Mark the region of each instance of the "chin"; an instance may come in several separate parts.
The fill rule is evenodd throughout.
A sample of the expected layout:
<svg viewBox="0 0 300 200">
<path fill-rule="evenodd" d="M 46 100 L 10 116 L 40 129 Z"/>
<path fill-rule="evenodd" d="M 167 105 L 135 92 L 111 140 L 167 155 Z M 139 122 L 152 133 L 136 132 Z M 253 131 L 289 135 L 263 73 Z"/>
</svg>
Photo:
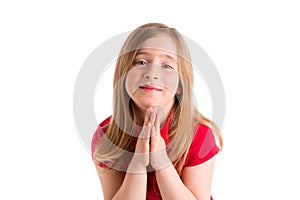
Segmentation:
<svg viewBox="0 0 300 200">
<path fill-rule="evenodd" d="M 151 107 L 159 105 L 158 103 L 152 102 L 149 102 L 141 104 L 141 107 L 145 109 L 147 109 Z"/>
</svg>

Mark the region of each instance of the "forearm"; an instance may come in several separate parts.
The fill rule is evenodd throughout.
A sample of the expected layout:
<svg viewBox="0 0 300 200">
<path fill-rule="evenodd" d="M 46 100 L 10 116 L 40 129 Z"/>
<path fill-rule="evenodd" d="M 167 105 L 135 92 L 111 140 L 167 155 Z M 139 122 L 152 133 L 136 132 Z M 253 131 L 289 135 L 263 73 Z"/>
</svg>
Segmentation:
<svg viewBox="0 0 300 200">
<path fill-rule="evenodd" d="M 134 158 L 130 164 L 128 168 L 122 184 L 118 191 L 113 198 L 113 200 L 137 200 L 146 199 L 146 195 L 147 177 L 146 167 L 136 163 Z"/>
<path fill-rule="evenodd" d="M 167 167 L 156 171 L 156 178 L 162 198 L 165 200 L 183 200 L 181 199 L 190 200 L 196 200 L 195 196 L 192 193 L 183 183 L 173 165 L 171 165 Z"/>
<path fill-rule="evenodd" d="M 120 188 L 113 198 L 113 200 L 137 200 L 146 199 L 146 188 L 147 178 L 147 174 L 142 174 L 126 173 L 124 180 Z"/>
</svg>

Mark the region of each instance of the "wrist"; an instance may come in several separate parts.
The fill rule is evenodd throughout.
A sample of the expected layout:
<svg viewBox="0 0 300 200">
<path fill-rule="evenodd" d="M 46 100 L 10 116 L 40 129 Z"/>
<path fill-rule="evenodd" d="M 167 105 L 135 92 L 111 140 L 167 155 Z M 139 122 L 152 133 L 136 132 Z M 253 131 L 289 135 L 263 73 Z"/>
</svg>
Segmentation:
<svg viewBox="0 0 300 200">
<path fill-rule="evenodd" d="M 155 171 L 157 171 L 168 167 L 173 165 L 169 158 L 165 149 L 161 149 L 160 151 L 155 152 L 151 152 L 150 155 L 150 159 L 151 165 Z"/>
<path fill-rule="evenodd" d="M 147 167 L 149 164 L 149 154 L 147 153 L 135 153 L 127 169 L 127 172 L 132 173 L 146 173 L 147 171 Z"/>
</svg>

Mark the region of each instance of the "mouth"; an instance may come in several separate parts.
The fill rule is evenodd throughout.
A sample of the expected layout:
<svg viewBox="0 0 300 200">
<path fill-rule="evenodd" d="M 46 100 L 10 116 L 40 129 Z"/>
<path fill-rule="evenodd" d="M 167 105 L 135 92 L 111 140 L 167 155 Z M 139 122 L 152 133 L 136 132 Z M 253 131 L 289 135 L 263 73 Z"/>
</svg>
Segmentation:
<svg viewBox="0 0 300 200">
<path fill-rule="evenodd" d="M 159 88 L 151 85 L 145 84 L 147 85 L 143 85 L 139 87 L 141 89 L 151 91 L 161 91 L 163 90 Z"/>
</svg>

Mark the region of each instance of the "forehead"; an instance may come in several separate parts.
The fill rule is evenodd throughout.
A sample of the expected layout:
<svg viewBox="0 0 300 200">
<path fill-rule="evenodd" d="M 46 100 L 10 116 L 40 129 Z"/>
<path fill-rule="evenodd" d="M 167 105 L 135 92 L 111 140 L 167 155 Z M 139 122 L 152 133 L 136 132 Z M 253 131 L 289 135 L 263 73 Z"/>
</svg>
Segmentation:
<svg viewBox="0 0 300 200">
<path fill-rule="evenodd" d="M 142 43 L 143 44 L 139 47 L 142 49 L 159 49 L 163 51 L 169 52 L 175 54 L 176 54 L 177 50 L 176 49 L 176 45 L 174 41 L 169 36 L 160 34 L 148 39 Z"/>
<path fill-rule="evenodd" d="M 148 39 L 144 42 L 143 42 L 138 51 L 138 55 L 146 53 L 146 52 L 151 54 L 153 52 L 160 52 L 160 54 L 164 55 L 171 58 L 176 59 L 177 57 L 177 51 L 175 42 L 169 36 L 165 35 L 158 35 Z"/>
</svg>

